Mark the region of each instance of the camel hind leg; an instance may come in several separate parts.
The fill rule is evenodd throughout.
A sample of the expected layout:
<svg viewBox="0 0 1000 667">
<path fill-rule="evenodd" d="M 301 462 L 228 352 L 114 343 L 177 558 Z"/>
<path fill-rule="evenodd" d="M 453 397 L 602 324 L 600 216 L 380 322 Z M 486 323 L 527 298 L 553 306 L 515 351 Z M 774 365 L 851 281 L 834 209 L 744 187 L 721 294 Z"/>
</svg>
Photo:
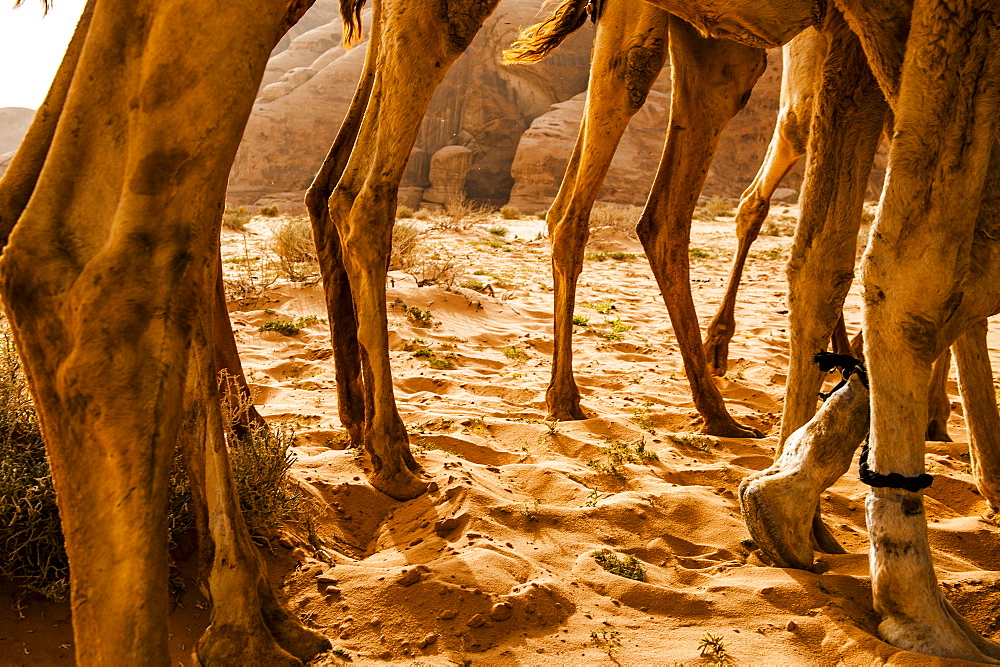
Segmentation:
<svg viewBox="0 0 1000 667">
<path fill-rule="evenodd" d="M 663 154 L 650 196 L 637 228 L 668 310 L 681 353 L 696 407 L 704 419 L 704 433 L 727 437 L 755 437 L 758 433 L 737 423 L 726 409 L 723 399 L 708 370 L 690 287 L 688 250 L 692 215 L 722 130 L 746 102 L 754 84 L 764 69 L 766 58 L 764 51 L 726 41 L 702 38 L 691 26 L 674 17 L 670 25 L 670 46 L 673 84 L 669 128 Z"/>
<path fill-rule="evenodd" d="M 783 48 L 783 74 L 781 92 L 781 107 L 775 129 L 763 162 L 753 181 L 743 194 L 738 207 L 735 222 L 738 247 L 733 259 L 729 280 L 720 308 L 707 327 L 704 346 L 709 369 L 714 375 L 723 376 L 727 372 L 729 345 L 735 330 L 735 304 L 743 269 L 751 246 L 756 239 L 770 208 L 770 198 L 784 177 L 805 153 L 812 113 L 812 104 L 826 43 L 825 36 L 810 27 Z"/>
<path fill-rule="evenodd" d="M 485 19 L 494 9 L 498 0 L 450 2 L 444 17 L 435 3 L 419 4 L 401 11 L 396 0 L 376 1 L 374 11 L 379 12 L 380 29 L 371 39 L 379 39 L 377 69 L 369 104 L 377 105 L 378 114 L 366 114 L 353 151 L 341 177 L 329 200 L 330 218 L 339 235 L 357 318 L 357 329 L 362 365 L 365 402 L 364 444 L 371 457 L 373 470 L 368 479 L 376 488 L 401 501 L 423 494 L 427 486 L 413 472 L 418 469 L 409 447 L 406 431 L 395 405 L 389 361 L 385 288 L 398 184 L 432 94 L 451 65 L 467 47 Z M 414 50 L 410 45 L 419 43 L 422 47 Z"/>
<path fill-rule="evenodd" d="M 554 347 L 552 373 L 546 396 L 550 417 L 561 420 L 585 419 L 572 369 L 572 340 L 576 285 L 581 271 L 589 232 L 588 225 L 591 210 L 629 120 L 642 106 L 663 65 L 666 55 L 669 14 L 645 4 L 613 3 L 607 7 L 598 26 L 592 63 L 586 110 L 574 151 L 558 194 L 547 215 L 551 248 L 554 283 Z"/>
</svg>

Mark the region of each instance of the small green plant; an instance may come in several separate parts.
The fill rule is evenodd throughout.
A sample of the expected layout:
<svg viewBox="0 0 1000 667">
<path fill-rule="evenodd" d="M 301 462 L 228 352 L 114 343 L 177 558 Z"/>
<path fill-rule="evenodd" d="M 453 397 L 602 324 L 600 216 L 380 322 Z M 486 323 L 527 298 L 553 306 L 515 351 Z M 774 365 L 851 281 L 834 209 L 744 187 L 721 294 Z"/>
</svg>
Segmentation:
<svg viewBox="0 0 1000 667">
<path fill-rule="evenodd" d="M 262 311 L 267 315 L 274 315 L 276 314 L 276 310 L 271 308 L 266 308 Z"/>
<path fill-rule="evenodd" d="M 277 217 L 281 214 L 277 206 L 262 206 L 259 210 L 259 215 L 266 217 Z"/>
<path fill-rule="evenodd" d="M 508 228 L 501 226 L 490 228 L 489 233 L 498 237 L 506 237 L 509 231 Z"/>
<path fill-rule="evenodd" d="M 712 442 L 706 438 L 693 435 L 684 434 L 680 435 L 673 435 L 667 436 L 673 441 L 678 444 L 687 445 L 704 452 L 709 452 L 711 448 Z"/>
<path fill-rule="evenodd" d="M 247 209 L 242 206 L 236 209 L 231 209 L 227 208 L 223 214 L 222 223 L 224 227 L 237 231 L 245 231 L 246 225 L 251 220 L 251 215 Z"/>
<path fill-rule="evenodd" d="M 707 251 L 698 247 L 691 247 L 688 252 L 689 256 L 693 259 L 709 259 L 712 255 Z"/>
<path fill-rule="evenodd" d="M 435 352 L 428 348 L 420 348 L 412 352 L 412 357 L 417 358 L 422 358 L 426 359 L 429 365 L 434 368 L 441 369 L 449 369 L 454 368 L 453 360 L 458 357 L 453 353 L 449 353 L 442 357 L 438 357 Z"/>
<path fill-rule="evenodd" d="M 429 309 L 424 310 L 416 306 L 405 307 L 406 318 L 417 327 L 428 328 L 440 324 L 440 322 L 435 321 L 432 313 Z"/>
<path fill-rule="evenodd" d="M 640 256 L 638 254 L 618 251 L 600 251 L 602 252 L 590 253 L 586 253 L 584 259 L 602 262 L 606 259 L 611 259 L 619 261 L 630 261 Z"/>
<path fill-rule="evenodd" d="M 411 208 L 407 206 L 403 205 L 397 207 L 396 214 L 396 219 L 411 219 L 414 217 L 415 211 Z"/>
<path fill-rule="evenodd" d="M 600 493 L 595 489 L 591 489 L 584 503 L 584 507 L 596 507 L 599 501 L 600 497 Z"/>
<path fill-rule="evenodd" d="M 707 631 L 702 637 L 699 643 L 698 648 L 701 657 L 706 658 L 714 665 L 724 665 L 730 663 L 730 658 L 727 653 L 723 639 L 721 635 L 715 635 Z"/>
<path fill-rule="evenodd" d="M 590 319 L 581 315 L 574 315 L 572 322 L 575 326 L 585 327 L 585 328 L 590 326 Z"/>
<path fill-rule="evenodd" d="M 333 654 L 339 658 L 347 660 L 350 656 L 349 652 L 344 649 L 340 648 L 336 648 L 332 650 Z"/>
<path fill-rule="evenodd" d="M 605 300 L 605 301 L 593 303 L 583 303 L 582 307 L 595 310 L 601 314 L 607 314 L 616 309 L 616 308 L 612 300 Z"/>
<path fill-rule="evenodd" d="M 594 554 L 593 557 L 604 570 L 612 574 L 641 582 L 645 580 L 645 572 L 639 560 L 633 555 L 628 555 L 621 559 L 617 554 L 605 550 Z"/>
<path fill-rule="evenodd" d="M 591 631 L 590 635 L 596 644 L 610 656 L 612 656 L 613 651 L 622 645 L 619 638 L 620 634 L 617 630 L 602 629 L 598 631 Z"/>
<path fill-rule="evenodd" d="M 478 292 L 482 292 L 486 289 L 486 285 L 480 281 L 474 280 L 467 280 L 460 283 L 460 286 L 467 289 L 471 289 Z"/>
<path fill-rule="evenodd" d="M 598 448 L 604 457 L 604 461 L 592 459 L 587 462 L 588 466 L 601 473 L 607 474 L 621 481 L 625 481 L 626 477 L 623 465 L 628 464 L 637 464 L 652 461 L 659 460 L 658 453 L 646 450 L 644 438 L 632 443 L 622 443 L 609 438 L 607 446 Z"/>
<path fill-rule="evenodd" d="M 533 522 L 538 521 L 537 512 L 543 499 L 537 498 L 533 500 L 533 506 L 526 503 L 517 511 L 526 521 Z"/>
<path fill-rule="evenodd" d="M 623 333 L 629 331 L 631 327 L 623 323 L 620 317 L 616 317 L 614 320 L 605 318 L 605 322 L 611 325 L 611 330 L 607 332 L 601 332 L 600 335 L 607 340 L 612 341 L 620 341 L 624 338 Z"/>
<path fill-rule="evenodd" d="M 502 351 L 505 357 L 515 361 L 521 362 L 525 361 L 529 358 L 524 349 L 517 346 L 512 346 L 504 347 Z"/>
<path fill-rule="evenodd" d="M 647 400 L 640 406 L 633 409 L 630 421 L 635 424 L 641 429 L 655 435 L 655 426 L 653 421 L 650 416 L 650 411 L 652 406 L 651 402 Z"/>
<path fill-rule="evenodd" d="M 285 319 L 280 319 L 271 321 L 265 323 L 259 327 L 259 331 L 263 332 L 270 331 L 275 331 L 287 336 L 293 336 L 298 334 L 302 330 L 296 324 L 295 322 Z"/>
</svg>

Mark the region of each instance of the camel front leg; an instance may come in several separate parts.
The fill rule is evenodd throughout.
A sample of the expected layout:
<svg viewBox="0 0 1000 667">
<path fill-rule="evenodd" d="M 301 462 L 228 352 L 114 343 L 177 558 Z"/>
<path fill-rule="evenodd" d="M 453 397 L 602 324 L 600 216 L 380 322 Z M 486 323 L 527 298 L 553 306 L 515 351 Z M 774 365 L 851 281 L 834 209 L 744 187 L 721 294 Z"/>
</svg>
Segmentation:
<svg viewBox="0 0 1000 667">
<path fill-rule="evenodd" d="M 966 333 L 959 337 L 953 345 L 958 370 L 960 391 L 969 437 L 971 464 L 978 488 L 994 512 L 1000 510 L 1000 421 L 993 384 L 993 376 L 987 343 L 988 324 L 985 319 L 972 325 Z"/>
<path fill-rule="evenodd" d="M 982 277 L 970 272 L 976 217 L 981 201 L 993 143 L 1000 90 L 1000 64 L 996 56 L 998 13 L 992 2 L 953 3 L 948 0 L 916 0 L 902 73 L 889 166 L 889 177 L 863 266 L 865 346 L 872 391 L 871 471 L 881 476 L 897 474 L 903 478 L 879 477 L 866 502 L 871 542 L 871 566 L 875 608 L 882 617 L 878 634 L 893 646 L 938 656 L 990 663 L 1000 657 L 1000 647 L 977 635 L 946 602 L 937 585 L 927 533 L 922 490 L 930 480 L 924 473 L 924 429 L 927 413 L 927 386 L 932 362 L 952 340 L 942 333 L 957 318 L 970 280 Z"/>
<path fill-rule="evenodd" d="M 411 499 L 424 492 L 427 486 L 413 472 L 418 469 L 409 448 L 405 427 L 395 406 L 389 362 L 385 289 L 397 190 L 404 168 L 431 96 L 455 59 L 466 49 L 484 20 L 494 9 L 498 0 L 450 2 L 444 15 L 436 4 L 412 6 L 401 12 L 398 0 L 384 0 L 375 4 L 381 28 L 371 39 L 379 39 L 377 65 L 369 107 L 378 112 L 367 114 L 342 178 L 329 199 L 330 218 L 338 231 L 357 315 L 359 340 L 364 374 L 365 413 L 364 444 L 371 457 L 373 469 L 368 478 L 374 487 L 399 500 Z"/>
<path fill-rule="evenodd" d="M 572 341 L 576 286 L 582 267 L 589 230 L 589 216 L 618 145 L 630 119 L 642 106 L 663 65 L 666 55 L 669 14 L 645 4 L 612 3 L 605 10 L 598 25 L 592 62 L 586 110 L 574 151 L 558 194 L 547 215 L 552 257 L 554 284 L 554 347 L 552 373 L 546 396 L 550 417 L 561 421 L 587 418 L 580 406 L 580 394 L 573 375 L 572 362 Z"/>
<path fill-rule="evenodd" d="M 727 437 L 755 437 L 758 433 L 737 423 L 727 411 L 721 394 L 708 371 L 696 312 L 690 290 L 688 250 L 692 215 L 722 130 L 745 103 L 766 62 L 765 52 L 724 40 L 703 39 L 690 25 L 674 18 L 670 25 L 670 47 L 673 83 L 669 128 L 665 148 L 650 196 L 637 228 L 670 315 L 696 406 L 705 421 L 704 433 Z"/>
<path fill-rule="evenodd" d="M 807 422 L 815 412 L 823 376 L 813 361 L 814 354 L 826 349 L 837 322 L 854 275 L 856 244 L 867 180 L 887 112 L 887 107 L 858 42 L 839 14 L 831 14 L 823 28 L 831 44 L 823 65 L 820 86 L 816 97 L 801 199 L 801 212 L 787 269 L 789 286 L 789 365 L 781 432 L 781 442 Z"/>
<path fill-rule="evenodd" d="M 199 541 L 199 556 L 203 576 L 207 576 L 207 593 L 212 605 L 209 627 L 197 643 L 196 654 L 200 665 L 264 664 L 273 665 L 299 665 L 330 647 L 330 642 L 320 634 L 305 628 L 278 604 L 265 577 L 263 561 L 251 539 L 242 515 L 223 430 L 215 379 L 215 356 L 212 331 L 201 325 L 194 331 L 189 352 L 185 396 L 185 414 L 178 442 L 189 477 Z M 213 308 L 210 301 L 203 310 L 202 322 L 210 320 Z M 250 437 L 270 437 L 265 429 Z M 246 446 L 241 442 L 232 442 L 231 447 Z"/>
<path fill-rule="evenodd" d="M 323 281 L 333 349 L 338 397 L 338 410 L 342 425 L 346 428 L 353 446 L 359 448 L 364 447 L 365 405 L 361 351 L 358 341 L 358 322 L 348 274 L 345 266 L 339 233 L 330 216 L 329 199 L 343 174 L 358 136 L 371 95 L 375 79 L 380 40 L 381 22 L 379 12 L 375 10 L 363 71 L 349 109 L 332 147 L 307 192 L 305 199 L 311 222 Z"/>
<path fill-rule="evenodd" d="M 706 330 L 704 347 L 710 371 L 717 376 L 725 376 L 728 366 L 728 350 L 735 328 L 735 311 L 736 299 L 747 256 L 769 211 L 771 197 L 786 174 L 805 153 L 809 135 L 813 100 L 826 50 L 826 38 L 815 29 L 808 29 L 794 39 L 782 49 L 783 63 L 780 110 L 775 129 L 763 162 L 753 181 L 743 194 L 738 207 L 735 222 L 738 244 L 722 304 Z"/>
</svg>

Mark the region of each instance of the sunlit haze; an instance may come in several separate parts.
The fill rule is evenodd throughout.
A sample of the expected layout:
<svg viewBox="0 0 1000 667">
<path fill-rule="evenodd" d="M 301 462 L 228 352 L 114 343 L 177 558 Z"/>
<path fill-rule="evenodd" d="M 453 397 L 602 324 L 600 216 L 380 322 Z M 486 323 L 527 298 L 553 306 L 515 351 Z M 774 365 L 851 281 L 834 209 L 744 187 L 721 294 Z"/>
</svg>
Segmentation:
<svg viewBox="0 0 1000 667">
<path fill-rule="evenodd" d="M 42 103 L 85 4 L 85 0 L 54 0 L 53 7 L 43 16 L 42 0 L 27 0 L 17 9 L 13 8 L 13 0 L 0 0 L 0 107 L 25 107 L 36 109 Z"/>
</svg>

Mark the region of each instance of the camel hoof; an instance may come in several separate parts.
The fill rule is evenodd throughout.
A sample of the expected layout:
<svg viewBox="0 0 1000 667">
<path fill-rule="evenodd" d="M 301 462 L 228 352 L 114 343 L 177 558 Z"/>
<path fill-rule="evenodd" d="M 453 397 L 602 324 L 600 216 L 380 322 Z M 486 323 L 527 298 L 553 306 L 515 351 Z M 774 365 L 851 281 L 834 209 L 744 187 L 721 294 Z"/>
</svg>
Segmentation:
<svg viewBox="0 0 1000 667">
<path fill-rule="evenodd" d="M 224 667 L 235 664 L 250 665 L 265 665 L 281 667 L 300 667 L 304 662 L 282 648 L 275 640 L 265 627 L 255 628 L 253 632 L 248 632 L 246 627 L 227 626 L 221 627 L 210 626 L 197 643 L 196 656 L 199 664 L 205 667 L 219 666 Z"/>
<path fill-rule="evenodd" d="M 392 472 L 380 471 L 369 476 L 369 482 L 374 488 L 399 501 L 407 501 L 424 494 L 428 489 L 428 483 L 413 474 L 406 468 Z"/>
<path fill-rule="evenodd" d="M 811 536 L 811 528 L 815 501 L 803 501 L 801 494 L 785 493 L 767 486 L 777 483 L 773 476 L 759 473 L 743 480 L 738 491 L 742 515 L 753 540 L 760 550 L 778 567 L 787 567 L 806 570 L 812 567 L 814 558 Z"/>
<path fill-rule="evenodd" d="M 901 614 L 889 614 L 884 617 L 878 627 L 878 636 L 891 645 L 901 649 L 932 656 L 965 660 L 977 663 L 1000 664 L 998 660 L 991 658 L 977 648 L 974 641 L 958 627 L 956 623 L 946 615 L 933 620 Z M 936 612 L 931 616 L 939 616 Z"/>
<path fill-rule="evenodd" d="M 730 417 L 724 419 L 707 421 L 703 431 L 707 435 L 730 438 L 762 438 L 764 434 L 755 428 L 741 425 Z"/>
<path fill-rule="evenodd" d="M 289 616 L 268 625 L 272 634 L 283 649 L 300 660 L 304 663 L 310 661 L 318 655 L 332 648 L 332 644 L 329 639 L 320 633 L 305 627 Z"/>
<path fill-rule="evenodd" d="M 548 417 L 548 421 L 557 421 L 561 422 L 566 421 L 575 421 L 584 420 L 588 418 L 586 414 L 578 406 L 574 408 L 564 409 L 550 409 Z"/>
</svg>

